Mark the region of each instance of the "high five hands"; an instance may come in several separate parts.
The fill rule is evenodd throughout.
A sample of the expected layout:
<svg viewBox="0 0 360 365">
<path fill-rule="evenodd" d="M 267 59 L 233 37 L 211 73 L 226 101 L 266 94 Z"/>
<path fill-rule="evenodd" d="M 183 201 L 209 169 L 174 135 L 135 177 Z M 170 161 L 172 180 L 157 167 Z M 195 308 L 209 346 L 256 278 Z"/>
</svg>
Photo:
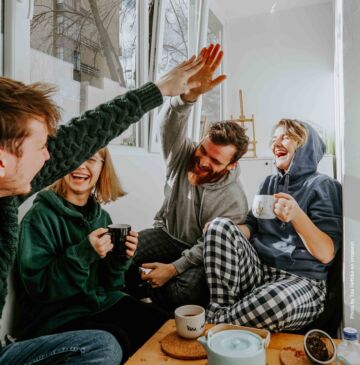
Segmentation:
<svg viewBox="0 0 360 365">
<path fill-rule="evenodd" d="M 157 81 L 156 84 L 163 96 L 173 96 L 180 95 L 184 101 L 192 102 L 196 101 L 199 96 L 211 90 L 221 82 L 226 79 L 226 75 L 221 75 L 213 80 L 214 73 L 221 63 L 223 57 L 223 53 L 220 49 L 220 45 L 216 43 L 215 47 L 212 43 L 209 47 L 202 49 L 198 57 L 192 56 L 189 60 L 185 61 L 171 70 Z"/>
<path fill-rule="evenodd" d="M 199 86 L 194 87 L 189 89 L 188 91 L 181 94 L 182 100 L 188 102 L 195 102 L 199 96 L 208 92 L 214 88 L 226 79 L 226 75 L 221 75 L 213 79 L 214 75 L 216 71 L 220 65 L 223 57 L 223 52 L 220 48 L 220 44 L 215 45 L 211 44 L 208 48 L 203 48 L 198 56 L 197 60 L 203 59 L 204 64 L 189 80 L 190 83 L 199 83 Z"/>
</svg>

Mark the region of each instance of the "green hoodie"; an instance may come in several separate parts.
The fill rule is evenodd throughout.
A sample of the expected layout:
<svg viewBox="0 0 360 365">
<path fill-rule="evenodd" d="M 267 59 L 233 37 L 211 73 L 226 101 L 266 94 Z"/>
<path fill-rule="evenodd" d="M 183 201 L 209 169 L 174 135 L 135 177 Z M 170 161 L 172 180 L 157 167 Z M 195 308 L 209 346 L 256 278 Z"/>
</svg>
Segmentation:
<svg viewBox="0 0 360 365">
<path fill-rule="evenodd" d="M 61 326 L 77 318 L 103 311 L 112 306 L 125 295 L 121 290 L 124 283 L 124 273 L 132 260 L 124 260 L 108 255 L 105 259 L 101 259 L 91 245 L 88 239 L 88 235 L 97 228 L 105 227 L 112 222 L 109 215 L 99 204 L 91 199 L 89 214 L 85 217 L 65 200 L 51 190 L 46 190 L 38 194 L 32 207 L 23 218 L 20 229 L 18 260 L 19 287 L 17 291 L 19 306 L 15 334 L 20 338 L 27 338 L 55 332 Z"/>
</svg>

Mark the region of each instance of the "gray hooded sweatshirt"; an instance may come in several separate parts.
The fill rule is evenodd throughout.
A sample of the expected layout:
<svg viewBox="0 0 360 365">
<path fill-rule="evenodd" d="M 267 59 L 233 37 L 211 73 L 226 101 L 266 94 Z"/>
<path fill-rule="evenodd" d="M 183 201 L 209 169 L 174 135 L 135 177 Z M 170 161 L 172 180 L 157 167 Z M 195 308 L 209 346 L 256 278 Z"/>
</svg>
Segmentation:
<svg viewBox="0 0 360 365">
<path fill-rule="evenodd" d="M 340 183 L 326 175 L 317 172 L 317 166 L 325 151 L 325 146 L 319 135 L 310 125 L 303 123 L 308 131 L 308 140 L 304 146 L 296 150 L 293 160 L 288 171 L 284 175 L 279 169 L 276 175 L 268 176 L 260 188 L 259 194 L 274 194 L 278 192 L 282 192 L 290 194 L 318 228 L 332 238 L 337 253 L 342 237 L 342 193 Z M 267 220 L 255 218 L 250 211 L 245 222 L 251 232 L 251 239 L 261 259 L 269 265 L 297 275 L 315 279 L 326 280 L 329 264 L 323 264 L 309 253 L 291 223 L 283 223 L 277 219 Z"/>
<path fill-rule="evenodd" d="M 187 176 L 187 168 L 189 160 L 197 145 L 187 137 L 188 120 L 192 108 L 192 104 L 182 102 L 180 96 L 168 100 L 164 105 L 159 116 L 161 123 L 161 136 L 163 153 L 166 164 L 166 181 L 164 191 L 165 199 L 161 208 L 155 217 L 154 227 L 160 227 L 171 236 L 182 243 L 188 249 L 184 250 L 181 257 L 173 263 L 180 274 L 190 267 L 203 264 L 203 242 L 202 235 L 205 224 L 217 217 L 229 217 L 237 224 L 244 223 L 248 209 L 247 200 L 239 179 L 240 171 L 238 167 L 230 171 L 217 182 L 203 184 L 199 186 L 194 186 L 189 183 Z"/>
</svg>

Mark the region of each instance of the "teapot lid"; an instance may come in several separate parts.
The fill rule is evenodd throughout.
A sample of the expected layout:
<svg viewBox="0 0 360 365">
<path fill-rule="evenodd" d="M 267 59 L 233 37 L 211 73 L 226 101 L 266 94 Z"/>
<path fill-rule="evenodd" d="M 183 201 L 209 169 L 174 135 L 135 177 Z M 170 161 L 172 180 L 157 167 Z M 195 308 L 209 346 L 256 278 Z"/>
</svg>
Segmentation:
<svg viewBox="0 0 360 365">
<path fill-rule="evenodd" d="M 235 358 L 243 358 L 252 357 L 257 354 L 264 349 L 264 345 L 261 337 L 253 333 L 247 331 L 239 330 L 226 330 L 212 335 L 208 340 L 208 345 L 212 351 L 222 356 L 230 357 Z"/>
</svg>

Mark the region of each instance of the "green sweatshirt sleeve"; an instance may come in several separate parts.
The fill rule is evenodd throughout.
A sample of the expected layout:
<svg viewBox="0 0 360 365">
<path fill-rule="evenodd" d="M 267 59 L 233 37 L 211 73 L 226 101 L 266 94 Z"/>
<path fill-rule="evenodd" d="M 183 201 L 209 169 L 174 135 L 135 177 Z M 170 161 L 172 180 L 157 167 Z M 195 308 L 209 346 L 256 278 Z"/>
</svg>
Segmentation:
<svg viewBox="0 0 360 365">
<path fill-rule="evenodd" d="M 106 289 L 111 290 L 118 290 L 124 287 L 125 283 L 125 273 L 131 264 L 132 259 L 126 259 L 117 257 L 109 253 L 103 261 L 102 266 L 103 284 Z"/>
<path fill-rule="evenodd" d="M 35 300 L 45 303 L 50 303 L 72 297 L 80 293 L 87 295 L 92 295 L 88 292 L 93 290 L 91 285 L 88 285 L 90 279 L 90 265 L 100 258 L 93 249 L 87 238 L 77 244 L 69 246 L 63 253 L 57 249 L 54 242 L 56 234 L 50 231 L 39 217 L 35 216 L 33 220 L 24 219 L 21 226 L 18 255 L 18 265 L 19 273 L 25 289 L 30 296 Z"/>
<path fill-rule="evenodd" d="M 125 130 L 133 123 L 137 122 L 146 112 L 160 105 L 163 99 L 160 91 L 154 83 L 148 83 L 137 89 L 115 98 L 109 102 L 103 104 L 92 110 L 86 112 L 78 118 L 74 118 L 67 124 L 60 126 L 55 138 L 49 139 L 48 147 L 51 158 L 45 165 L 32 182 L 32 194 L 49 185 L 61 177 L 72 171 Z"/>
</svg>

